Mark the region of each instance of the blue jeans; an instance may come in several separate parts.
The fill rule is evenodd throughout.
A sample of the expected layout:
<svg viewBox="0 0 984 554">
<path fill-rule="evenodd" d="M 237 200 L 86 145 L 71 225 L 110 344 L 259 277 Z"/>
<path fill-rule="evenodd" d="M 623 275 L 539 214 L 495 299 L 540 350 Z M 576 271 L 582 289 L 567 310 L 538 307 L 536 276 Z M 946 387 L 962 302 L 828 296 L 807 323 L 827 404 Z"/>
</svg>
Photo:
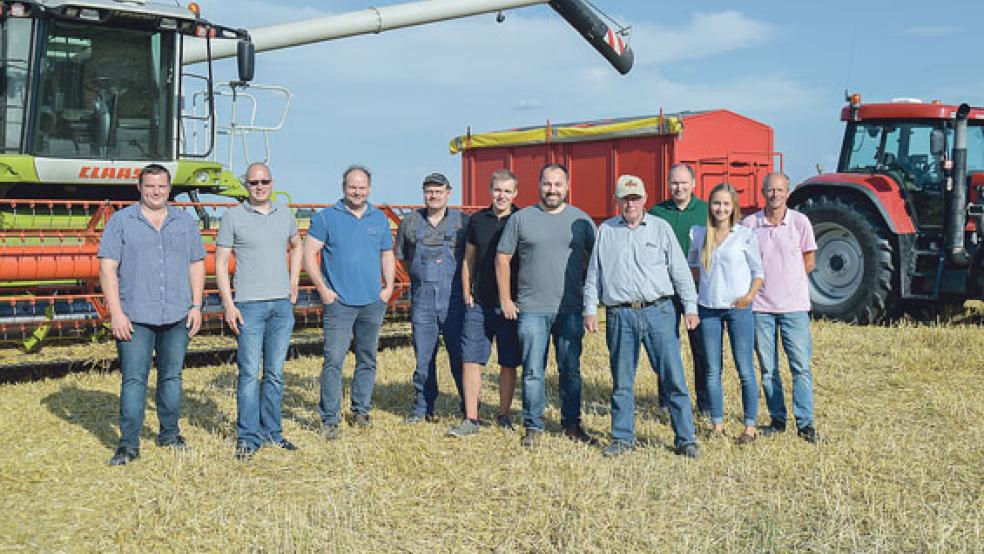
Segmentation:
<svg viewBox="0 0 984 554">
<path fill-rule="evenodd" d="M 634 420 L 634 383 L 640 352 L 640 343 L 644 345 L 651 365 L 660 380 L 660 392 L 666 395 L 675 437 L 674 443 L 676 448 L 695 443 L 695 434 L 691 406 L 680 355 L 677 319 L 672 302 L 668 299 L 644 309 L 610 308 L 606 311 L 606 339 L 610 354 L 610 365 L 613 381 L 612 406 L 612 440 L 630 443 L 635 443 Z"/>
<path fill-rule="evenodd" d="M 695 386 L 696 406 L 699 411 L 710 413 L 710 402 L 707 389 L 707 363 L 699 328 L 692 330 L 687 330 L 687 336 L 693 360 L 693 370 Z M 675 328 L 678 340 L 681 322 L 684 316 L 684 306 L 678 296 L 673 296 L 673 304 L 676 314 L 676 323 Z M 659 407 L 665 407 L 669 406 L 669 401 L 660 383 L 659 388 Z"/>
<path fill-rule="evenodd" d="M 545 388 L 545 372 L 550 340 L 552 336 L 559 373 L 559 393 L 561 404 L 561 425 L 565 428 L 580 424 L 581 385 L 580 360 L 584 330 L 582 316 L 578 313 L 532 313 L 520 312 L 517 327 L 522 355 L 522 392 L 524 425 L 526 429 L 544 430 Z"/>
<path fill-rule="evenodd" d="M 813 424 L 813 387 L 810 363 L 812 352 L 809 312 L 773 313 L 755 312 L 756 351 L 762 374 L 762 388 L 772 418 L 785 422 L 787 418 L 779 366 L 777 329 L 781 337 L 782 345 L 788 359 L 793 381 L 793 409 L 797 429 Z"/>
<path fill-rule="evenodd" d="M 723 424 L 723 397 L 722 386 L 723 346 L 723 332 L 726 323 L 733 356 L 741 384 L 745 426 L 754 426 L 756 422 L 758 396 L 757 383 L 754 368 L 754 348 L 755 324 L 751 308 L 716 309 L 699 306 L 700 330 L 708 366 L 707 384 L 711 405 L 711 417 L 714 424 Z"/>
<path fill-rule="evenodd" d="M 440 336 L 444 337 L 450 369 L 459 397 L 463 404 L 462 383 L 462 332 L 464 323 L 465 305 L 460 294 L 450 296 L 447 312 L 443 313 L 437 309 L 435 290 L 432 285 L 423 284 L 415 295 L 411 309 L 412 336 L 416 362 L 412 380 L 415 390 L 413 414 L 419 416 L 434 413 L 434 405 L 439 393 L 437 381 L 436 361 Z"/>
<path fill-rule="evenodd" d="M 351 389 L 351 410 L 357 414 L 368 414 L 371 409 L 371 399 L 375 378 L 379 334 L 387 305 L 380 300 L 364 306 L 349 306 L 337 301 L 323 306 L 324 344 L 324 360 L 320 381 L 320 396 L 319 409 L 323 425 L 337 425 L 340 419 L 342 388 L 342 367 L 354 337 L 355 365 Z"/>
<path fill-rule="evenodd" d="M 237 363 L 239 371 L 237 393 L 237 440 L 256 448 L 266 441 L 278 442 L 282 439 L 281 414 L 281 402 L 284 384 L 284 366 L 294 322 L 293 306 L 288 299 L 236 303 L 243 317 L 238 338 Z M 263 368 L 262 382 L 259 377 L 261 361 Z"/>
<path fill-rule="evenodd" d="M 119 446 L 138 450 L 144 421 L 146 394 L 150 367 L 156 352 L 157 360 L 157 385 L 156 396 L 157 412 L 160 428 L 158 441 L 167 442 L 180 434 L 178 425 L 182 392 L 182 368 L 189 340 L 185 318 L 171 324 L 158 326 L 133 323 L 132 339 L 128 341 L 117 341 L 116 345 L 121 367 L 122 378 L 120 400 L 120 423 L 121 437 Z"/>
</svg>

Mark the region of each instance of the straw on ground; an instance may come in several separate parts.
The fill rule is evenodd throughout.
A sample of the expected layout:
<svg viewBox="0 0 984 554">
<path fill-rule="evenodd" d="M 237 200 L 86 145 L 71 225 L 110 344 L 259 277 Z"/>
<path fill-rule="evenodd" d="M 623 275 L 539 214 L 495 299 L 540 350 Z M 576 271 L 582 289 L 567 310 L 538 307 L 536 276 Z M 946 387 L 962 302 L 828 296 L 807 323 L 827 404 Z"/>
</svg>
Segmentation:
<svg viewBox="0 0 984 554">
<path fill-rule="evenodd" d="M 600 451 L 559 438 L 555 366 L 549 367 L 548 439 L 535 451 L 520 448 L 520 430 L 505 432 L 488 427 L 466 441 L 443 436 L 455 420 L 457 399 L 442 393 L 437 424 L 403 425 L 411 397 L 412 352 L 406 348 L 382 351 L 375 395 L 375 428 L 364 432 L 345 426 L 339 442 L 321 440 L 317 413 L 319 358 L 302 358 L 288 363 L 284 410 L 285 434 L 301 448 L 294 453 L 266 447 L 249 463 L 234 462 L 235 370 L 232 364 L 186 371 L 182 427 L 193 450 L 181 454 L 153 446 L 157 426 L 151 393 L 140 460 L 120 469 L 105 465 L 116 444 L 119 374 L 77 374 L 62 379 L 0 386 L 0 550 L 57 551 L 364 551 L 465 552 L 618 551 L 622 552 L 767 551 L 981 551 L 984 516 L 984 345 L 980 325 L 869 327 L 814 322 L 817 425 L 825 440 L 813 447 L 790 433 L 739 448 L 728 440 L 701 440 L 701 459 L 692 462 L 671 454 L 671 428 L 655 417 L 655 378 L 645 362 L 639 370 L 637 430 L 644 447 L 615 460 L 602 459 Z M 585 427 L 607 441 L 611 385 L 603 336 L 588 336 L 583 359 Z M 726 420 L 732 436 L 740 430 L 739 390 L 733 364 L 725 367 Z M 483 418 L 492 418 L 497 397 L 494 374 L 485 375 Z M 453 391 L 444 361 L 439 367 L 442 391 Z M 768 417 L 763 401 L 758 417 L 764 424 Z"/>
</svg>

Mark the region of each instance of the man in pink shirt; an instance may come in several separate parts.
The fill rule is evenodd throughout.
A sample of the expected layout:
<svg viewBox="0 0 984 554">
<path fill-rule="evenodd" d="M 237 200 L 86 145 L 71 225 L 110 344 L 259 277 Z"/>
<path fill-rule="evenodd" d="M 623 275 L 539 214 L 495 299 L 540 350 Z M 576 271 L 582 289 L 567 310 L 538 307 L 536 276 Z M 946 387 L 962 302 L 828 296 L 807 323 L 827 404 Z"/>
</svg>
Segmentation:
<svg viewBox="0 0 984 554">
<path fill-rule="evenodd" d="M 770 173 L 763 179 L 763 193 L 767 203 L 764 209 L 743 219 L 743 225 L 754 230 L 759 243 L 766 281 L 753 304 L 756 330 L 755 347 L 762 375 L 762 387 L 771 418 L 770 425 L 761 429 L 763 437 L 785 431 L 787 416 L 779 367 L 777 330 L 788 360 L 793 379 L 793 410 L 799 436 L 812 444 L 818 441 L 813 419 L 813 389 L 810 362 L 812 352 L 809 312 L 811 308 L 809 293 L 808 275 L 815 267 L 816 243 L 811 223 L 806 216 L 787 207 L 790 180 L 783 173 Z"/>
</svg>

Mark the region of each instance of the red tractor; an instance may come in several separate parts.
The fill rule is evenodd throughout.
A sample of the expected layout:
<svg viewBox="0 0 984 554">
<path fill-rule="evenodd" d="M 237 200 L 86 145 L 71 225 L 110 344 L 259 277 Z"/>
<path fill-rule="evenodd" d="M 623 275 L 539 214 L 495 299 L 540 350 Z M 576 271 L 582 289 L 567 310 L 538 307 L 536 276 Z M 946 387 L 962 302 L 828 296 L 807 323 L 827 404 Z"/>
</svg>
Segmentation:
<svg viewBox="0 0 984 554">
<path fill-rule="evenodd" d="M 796 186 L 788 203 L 812 220 L 818 245 L 816 270 L 810 275 L 813 310 L 820 317 L 860 323 L 876 323 L 907 312 L 920 319 L 946 317 L 963 307 L 965 300 L 984 298 L 984 249 L 981 245 L 984 217 L 984 109 L 904 99 L 886 103 L 861 104 L 860 94 L 853 94 L 840 116 L 847 125 L 836 173 L 819 174 Z"/>
</svg>

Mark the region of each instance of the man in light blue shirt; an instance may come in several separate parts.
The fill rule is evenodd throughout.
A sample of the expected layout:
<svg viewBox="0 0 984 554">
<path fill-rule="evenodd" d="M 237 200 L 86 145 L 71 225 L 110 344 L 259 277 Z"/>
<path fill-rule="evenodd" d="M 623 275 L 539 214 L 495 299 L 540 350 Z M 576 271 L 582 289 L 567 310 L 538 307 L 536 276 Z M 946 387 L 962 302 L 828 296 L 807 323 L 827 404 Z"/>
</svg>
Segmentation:
<svg viewBox="0 0 984 554">
<path fill-rule="evenodd" d="M 588 266 L 584 287 L 585 328 L 590 332 L 598 332 L 597 313 L 599 299 L 606 308 L 606 339 L 610 354 L 610 366 L 613 380 L 612 409 L 612 442 L 602 453 L 607 457 L 615 457 L 635 448 L 634 415 L 634 382 L 641 344 L 645 346 L 651 365 L 661 381 L 660 386 L 668 398 L 670 415 L 675 434 L 675 452 L 693 459 L 698 456 L 692 412 L 681 360 L 679 338 L 676 332 L 677 319 L 672 297 L 677 293 L 684 305 L 687 330 L 697 328 L 697 295 L 687 262 L 669 224 L 663 220 L 645 212 L 646 191 L 641 178 L 624 174 L 616 181 L 615 196 L 621 215 L 607 220 L 600 226 Z"/>
</svg>

